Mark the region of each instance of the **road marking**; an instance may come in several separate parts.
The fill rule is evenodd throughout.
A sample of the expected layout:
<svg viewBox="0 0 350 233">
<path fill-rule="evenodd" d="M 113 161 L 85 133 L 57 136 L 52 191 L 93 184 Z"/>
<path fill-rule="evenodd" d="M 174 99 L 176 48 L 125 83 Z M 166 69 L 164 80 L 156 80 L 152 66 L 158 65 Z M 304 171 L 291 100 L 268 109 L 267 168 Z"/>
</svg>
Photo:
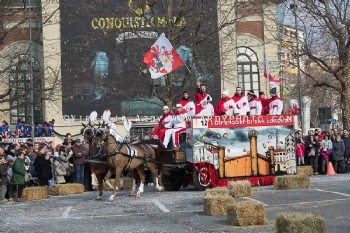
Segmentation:
<svg viewBox="0 0 350 233">
<path fill-rule="evenodd" d="M 270 207 L 286 206 L 299 205 L 311 204 L 318 203 L 328 202 L 337 201 L 346 201 L 350 200 L 349 198 L 345 199 L 338 199 L 324 200 L 316 201 L 304 202 L 290 203 L 286 204 L 282 204 L 270 205 Z"/>
<path fill-rule="evenodd" d="M 342 193 L 338 192 L 330 191 L 319 189 L 314 189 L 315 191 L 326 192 L 340 195 L 350 197 L 350 194 Z"/>
<path fill-rule="evenodd" d="M 63 212 L 62 217 L 64 219 L 68 218 L 69 213 L 72 209 L 74 207 L 67 207 L 67 209 Z"/>
<path fill-rule="evenodd" d="M 255 201 L 264 205 L 265 206 L 269 206 L 269 205 L 260 201 L 253 198 L 247 197 L 242 197 L 243 199 L 252 200 L 250 201 Z"/>
<path fill-rule="evenodd" d="M 153 201 L 155 204 L 156 205 L 164 212 L 166 213 L 170 212 L 164 205 L 160 203 L 158 199 L 153 199 Z"/>
</svg>

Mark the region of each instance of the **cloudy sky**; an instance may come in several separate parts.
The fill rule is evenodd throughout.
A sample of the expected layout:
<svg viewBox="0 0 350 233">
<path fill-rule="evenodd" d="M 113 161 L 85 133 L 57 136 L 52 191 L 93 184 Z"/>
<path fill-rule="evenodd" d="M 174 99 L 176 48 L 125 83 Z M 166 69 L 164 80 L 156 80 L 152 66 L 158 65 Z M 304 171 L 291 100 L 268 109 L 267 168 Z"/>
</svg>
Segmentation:
<svg viewBox="0 0 350 233">
<path fill-rule="evenodd" d="M 280 136 L 280 141 L 284 142 L 278 146 L 285 147 L 285 137 L 290 133 L 293 128 L 292 126 L 290 127 L 281 126 L 279 127 L 261 127 L 247 128 L 225 129 L 193 129 L 193 141 L 195 142 L 199 140 L 205 140 L 206 142 L 210 142 L 216 140 L 218 144 L 226 147 L 226 157 L 234 157 L 243 155 L 250 150 L 250 145 L 248 135 L 248 131 L 255 129 L 258 133 L 258 153 L 264 155 L 267 150 L 267 147 L 272 146 L 276 147 L 276 132 L 278 129 Z M 265 143 L 266 148 L 263 147 Z"/>
</svg>

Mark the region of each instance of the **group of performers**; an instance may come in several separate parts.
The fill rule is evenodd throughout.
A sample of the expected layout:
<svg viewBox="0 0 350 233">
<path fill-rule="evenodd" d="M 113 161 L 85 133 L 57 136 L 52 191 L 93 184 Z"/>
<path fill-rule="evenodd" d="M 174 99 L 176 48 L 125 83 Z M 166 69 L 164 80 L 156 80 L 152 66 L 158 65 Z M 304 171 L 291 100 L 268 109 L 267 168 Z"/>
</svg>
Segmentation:
<svg viewBox="0 0 350 233">
<path fill-rule="evenodd" d="M 236 87 L 236 92 L 231 98 L 229 95 L 229 91 L 227 90 L 222 91 L 221 98 L 214 108 L 212 104 L 212 97 L 207 92 L 206 85 L 198 82 L 195 94 L 195 101 L 192 101 L 189 97 L 188 92 L 184 92 L 181 100 L 176 105 L 176 112 L 173 114 L 168 106 L 163 106 L 163 115 L 160 120 L 158 125 L 153 130 L 152 135 L 159 138 L 163 143 L 166 149 L 172 137 L 174 148 L 179 148 L 179 135 L 186 131 L 186 120 L 192 116 L 218 116 L 255 115 L 281 115 L 283 110 L 283 102 L 279 96 L 278 98 L 276 88 L 272 88 L 270 91 L 271 98 L 267 99 L 264 92 L 260 91 L 259 96 L 252 90 L 248 91 L 247 96 L 243 94 L 242 87 Z"/>
</svg>

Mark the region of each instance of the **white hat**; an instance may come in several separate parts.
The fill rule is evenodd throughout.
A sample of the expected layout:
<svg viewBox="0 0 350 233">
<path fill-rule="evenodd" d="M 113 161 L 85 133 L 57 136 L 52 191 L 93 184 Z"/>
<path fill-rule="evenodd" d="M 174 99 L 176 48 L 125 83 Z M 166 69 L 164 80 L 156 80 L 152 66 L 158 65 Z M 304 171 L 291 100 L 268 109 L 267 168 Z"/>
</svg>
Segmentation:
<svg viewBox="0 0 350 233">
<path fill-rule="evenodd" d="M 229 95 L 229 91 L 228 90 L 224 90 L 222 93 L 222 95 L 227 95 L 228 96 Z"/>
<path fill-rule="evenodd" d="M 169 110 L 169 107 L 168 106 L 164 106 L 163 109 L 164 110 Z"/>
<path fill-rule="evenodd" d="M 176 108 L 182 108 L 184 107 L 180 104 L 176 104 Z"/>
</svg>

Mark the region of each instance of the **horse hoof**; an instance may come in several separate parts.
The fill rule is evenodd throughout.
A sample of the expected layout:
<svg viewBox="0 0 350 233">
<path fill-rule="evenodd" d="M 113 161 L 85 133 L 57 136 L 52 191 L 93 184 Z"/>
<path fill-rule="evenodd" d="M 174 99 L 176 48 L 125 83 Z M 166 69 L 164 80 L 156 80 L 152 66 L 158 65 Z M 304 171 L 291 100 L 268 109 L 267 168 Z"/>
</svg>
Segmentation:
<svg viewBox="0 0 350 233">
<path fill-rule="evenodd" d="M 114 200 L 114 197 L 110 197 L 109 200 L 111 202 L 115 201 Z"/>
<path fill-rule="evenodd" d="M 129 195 L 130 196 L 135 196 L 135 193 L 134 192 L 130 192 Z"/>
<path fill-rule="evenodd" d="M 157 189 L 159 192 L 164 191 L 164 188 L 160 186 L 160 187 L 157 188 Z"/>
<path fill-rule="evenodd" d="M 134 197 L 139 198 L 140 198 L 141 194 L 141 192 L 137 192 L 136 196 Z"/>
<path fill-rule="evenodd" d="M 102 197 L 101 196 L 97 196 L 96 199 L 97 200 L 102 200 Z"/>
</svg>

